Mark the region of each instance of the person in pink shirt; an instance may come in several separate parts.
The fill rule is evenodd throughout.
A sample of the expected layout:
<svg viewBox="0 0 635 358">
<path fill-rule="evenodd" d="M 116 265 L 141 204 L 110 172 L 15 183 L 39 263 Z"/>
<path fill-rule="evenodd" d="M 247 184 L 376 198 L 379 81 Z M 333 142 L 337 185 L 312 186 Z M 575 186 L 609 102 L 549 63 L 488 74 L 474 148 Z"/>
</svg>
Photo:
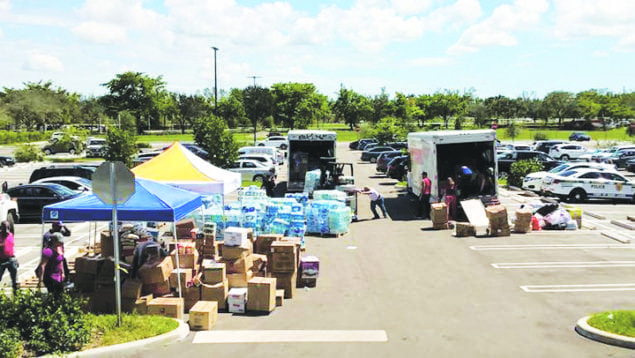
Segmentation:
<svg viewBox="0 0 635 358">
<path fill-rule="evenodd" d="M 64 257 L 63 234 L 56 232 L 50 235 L 50 244 L 43 249 L 41 257 L 41 260 L 36 272 L 38 276 L 39 281 L 38 285 L 43 282 L 48 292 L 57 295 L 61 294 L 64 290 L 65 284 L 68 280 L 68 273 L 64 263 Z"/>
<path fill-rule="evenodd" d="M 0 279 L 1 281 L 5 271 L 5 269 L 8 270 L 12 281 L 12 285 L 14 292 L 18 289 L 17 278 L 18 262 L 14 254 L 14 236 L 10 229 L 10 224 L 7 220 L 0 223 Z"/>
</svg>

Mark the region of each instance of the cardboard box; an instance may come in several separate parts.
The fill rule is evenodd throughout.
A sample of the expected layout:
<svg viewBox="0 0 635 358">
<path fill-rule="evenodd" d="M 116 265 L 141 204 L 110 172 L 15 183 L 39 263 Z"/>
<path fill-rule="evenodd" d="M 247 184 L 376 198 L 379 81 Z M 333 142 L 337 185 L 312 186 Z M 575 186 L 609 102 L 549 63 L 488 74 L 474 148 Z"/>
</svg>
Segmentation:
<svg viewBox="0 0 635 358">
<path fill-rule="evenodd" d="M 224 259 L 231 260 L 238 259 L 249 255 L 253 253 L 253 245 L 250 241 L 245 239 L 239 246 L 228 246 L 224 247 L 222 256 Z"/>
<path fill-rule="evenodd" d="M 271 244 L 276 241 L 280 241 L 284 235 L 278 234 L 262 234 L 257 236 L 254 247 L 254 253 L 261 254 L 267 254 L 271 252 Z"/>
<path fill-rule="evenodd" d="M 462 237 L 475 236 L 476 234 L 475 227 L 471 224 L 468 222 L 456 222 L 455 225 L 455 230 L 454 235 L 457 237 Z"/>
<path fill-rule="evenodd" d="M 253 271 L 255 275 L 262 274 L 260 273 L 265 274 L 267 270 L 267 268 L 268 260 L 266 255 L 258 254 L 253 254 L 251 255 L 253 264 L 252 267 L 252 271 Z"/>
<path fill-rule="evenodd" d="M 102 258 L 102 263 L 100 267 L 99 271 L 96 277 L 96 284 L 104 284 L 108 285 L 110 284 L 114 284 L 115 280 L 115 266 L 113 257 L 108 257 L 103 259 Z"/>
<path fill-rule="evenodd" d="M 221 259 L 220 262 L 226 264 L 226 274 L 241 273 L 245 273 L 251 269 L 253 265 L 252 258 L 250 254 L 249 256 L 245 256 L 234 260 Z"/>
<path fill-rule="evenodd" d="M 148 303 L 147 308 L 147 314 L 152 315 L 157 315 L 169 317 L 177 319 L 183 319 L 184 311 L 184 302 L 183 298 L 173 297 L 160 297 L 154 299 Z"/>
<path fill-rule="evenodd" d="M 182 289 L 181 293 L 184 300 L 184 311 L 187 312 L 198 302 L 201 300 L 201 291 L 200 287 L 189 287 Z M 178 296 L 178 292 L 176 292 L 174 296 Z"/>
<path fill-rule="evenodd" d="M 444 203 L 434 203 L 432 204 L 431 205 L 431 220 L 433 224 L 438 223 L 438 224 L 447 223 L 448 221 L 448 212 L 447 205 Z"/>
<path fill-rule="evenodd" d="M 114 256 L 114 244 L 112 236 L 110 235 L 110 231 L 102 231 L 100 235 L 100 243 L 101 253 L 102 257 L 110 257 Z"/>
<path fill-rule="evenodd" d="M 78 273 L 83 273 L 95 275 L 98 273 L 102 263 L 103 263 L 103 258 L 96 256 L 80 256 L 75 258 L 75 271 Z"/>
<path fill-rule="evenodd" d="M 151 294 L 158 297 L 171 293 L 171 287 L 170 289 L 169 279 L 161 282 L 149 284 L 144 283 L 142 287 L 142 294 L 145 295 Z"/>
<path fill-rule="evenodd" d="M 271 272 L 294 272 L 297 270 L 298 262 L 297 260 L 298 256 L 297 245 L 293 242 L 277 241 L 272 243 L 271 248 L 271 253 L 268 257 Z"/>
<path fill-rule="evenodd" d="M 139 280 L 128 278 L 123 282 L 121 290 L 121 298 L 127 298 L 134 299 L 133 302 L 141 296 L 141 294 L 143 283 Z"/>
<path fill-rule="evenodd" d="M 165 258 L 155 261 L 147 263 L 141 266 L 138 271 L 137 274 L 144 284 L 162 283 L 168 280 L 174 268 L 174 266 L 171 257 L 165 257 Z"/>
<path fill-rule="evenodd" d="M 249 240 L 253 241 L 253 232 L 251 228 L 228 227 L 224 231 L 224 246 L 240 246 L 244 240 Z"/>
<path fill-rule="evenodd" d="M 189 253 L 179 254 L 178 257 L 179 263 L 178 268 L 187 268 L 194 269 L 198 263 L 199 256 L 197 251 L 196 251 L 195 247 L 191 247 L 193 251 Z M 172 250 L 170 256 L 171 260 L 172 258 L 173 267 L 177 268 L 176 257 L 176 250 Z"/>
<path fill-rule="evenodd" d="M 290 273 L 272 272 L 271 275 L 276 278 L 276 289 L 284 289 L 284 298 L 293 298 L 297 284 L 297 273 L 295 272 Z"/>
<path fill-rule="evenodd" d="M 138 299 L 135 301 L 135 305 L 132 313 L 147 314 L 147 307 L 149 302 L 153 300 L 153 296 L 154 295 L 150 294 L 148 295 L 142 296 Z"/>
<path fill-rule="evenodd" d="M 531 231 L 532 211 L 529 209 L 524 208 L 522 209 L 516 209 L 515 214 L 516 219 L 514 223 L 514 232 L 522 233 L 526 233 Z"/>
<path fill-rule="evenodd" d="M 232 288 L 246 288 L 250 279 L 253 278 L 253 273 L 252 271 L 248 271 L 245 273 L 237 273 L 229 274 L 227 275 L 227 279 L 229 283 L 229 287 Z"/>
<path fill-rule="evenodd" d="M 213 285 L 202 284 L 200 288 L 201 292 L 201 300 L 206 301 L 216 301 L 218 304 L 218 309 L 226 310 L 227 306 L 227 299 L 229 288 L 229 284 L 228 280 L 224 280 L 223 282 Z"/>
<path fill-rule="evenodd" d="M 433 223 L 433 229 L 436 230 L 447 230 L 449 229 L 449 225 L 446 221 L 445 223 Z"/>
<path fill-rule="evenodd" d="M 191 330 L 211 330 L 214 326 L 217 320 L 218 316 L 218 303 L 214 301 L 199 301 L 189 310 L 189 325 Z"/>
<path fill-rule="evenodd" d="M 276 289 L 276 306 L 282 306 L 284 301 L 284 289 Z"/>
<path fill-rule="evenodd" d="M 89 293 L 95 291 L 95 281 L 96 275 L 88 273 L 80 273 L 76 273 L 73 281 L 76 288 L 81 292 Z"/>
<path fill-rule="evenodd" d="M 247 295 L 248 299 L 247 304 L 247 310 L 251 311 L 270 312 L 274 310 L 276 306 L 276 278 L 255 277 L 248 281 L 248 291 Z"/>
<path fill-rule="evenodd" d="M 318 257 L 314 256 L 305 256 L 300 259 L 300 277 L 303 279 L 316 279 L 319 275 L 319 270 L 320 262 Z"/>
<path fill-rule="evenodd" d="M 186 288 L 188 283 L 192 280 L 192 269 L 174 269 L 171 274 L 169 280 L 171 289 L 178 289 L 179 285 L 179 275 L 180 277 L 180 282 L 182 290 Z"/>
<path fill-rule="evenodd" d="M 177 239 L 186 239 L 191 238 L 191 230 L 195 228 L 196 227 L 195 223 L 193 219 L 186 219 L 179 221 L 176 225 Z"/>
<path fill-rule="evenodd" d="M 201 265 L 202 269 L 202 282 L 205 284 L 216 284 L 222 282 L 226 280 L 226 267 L 225 263 L 219 263 L 212 260 L 205 259 Z"/>
<path fill-rule="evenodd" d="M 248 290 L 247 288 L 231 288 L 228 294 L 227 302 L 228 306 L 229 313 L 245 313 L 246 309 Z"/>
</svg>

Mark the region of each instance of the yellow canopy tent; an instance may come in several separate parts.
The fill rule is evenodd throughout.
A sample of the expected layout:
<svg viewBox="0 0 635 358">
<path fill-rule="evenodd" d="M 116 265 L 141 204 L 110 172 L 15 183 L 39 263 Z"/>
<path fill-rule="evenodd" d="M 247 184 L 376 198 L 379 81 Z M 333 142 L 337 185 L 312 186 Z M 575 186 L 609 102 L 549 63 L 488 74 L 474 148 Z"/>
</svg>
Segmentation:
<svg viewBox="0 0 635 358">
<path fill-rule="evenodd" d="M 177 141 L 162 153 L 148 161 L 141 164 L 133 168 L 132 171 L 137 178 L 147 179 L 174 186 L 199 193 L 208 194 L 226 194 L 238 189 L 241 185 L 241 174 L 219 168 L 209 163 L 197 156 L 182 145 Z"/>
</svg>

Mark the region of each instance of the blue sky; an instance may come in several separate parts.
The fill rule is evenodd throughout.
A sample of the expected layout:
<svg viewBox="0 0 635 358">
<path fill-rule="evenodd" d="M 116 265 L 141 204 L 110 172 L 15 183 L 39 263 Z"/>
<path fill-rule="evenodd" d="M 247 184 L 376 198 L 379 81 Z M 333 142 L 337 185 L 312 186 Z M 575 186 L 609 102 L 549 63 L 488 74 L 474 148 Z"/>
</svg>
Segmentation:
<svg viewBox="0 0 635 358">
<path fill-rule="evenodd" d="M 320 93 L 335 99 L 340 85 L 371 97 L 384 91 L 392 96 L 397 92 L 416 95 L 447 90 L 474 90 L 476 96 L 483 98 L 496 95 L 538 97 L 557 90 L 576 92 L 594 88 L 612 92 L 635 91 L 635 1 L 631 0 L 385 0 L 285 1 L 269 2 L 250 0 L 175 0 L 155 1 L 127 0 L 0 0 L 0 87 L 21 88 L 26 81 L 51 80 L 55 85 L 86 96 L 105 94 L 103 84 L 124 71 L 139 71 L 154 77 L 162 75 L 170 92 L 193 93 L 214 86 L 213 46 L 218 47 L 217 70 L 219 91 L 253 85 L 252 75 L 261 87 L 280 82 L 314 83 Z"/>
</svg>

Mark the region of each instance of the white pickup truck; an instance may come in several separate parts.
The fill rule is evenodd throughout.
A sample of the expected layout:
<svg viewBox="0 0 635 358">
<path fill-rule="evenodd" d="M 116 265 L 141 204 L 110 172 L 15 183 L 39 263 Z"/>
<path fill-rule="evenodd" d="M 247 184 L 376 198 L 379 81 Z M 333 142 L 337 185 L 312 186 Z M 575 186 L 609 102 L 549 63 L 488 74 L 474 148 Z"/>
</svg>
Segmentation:
<svg viewBox="0 0 635 358">
<path fill-rule="evenodd" d="M 17 202 L 11 199 L 10 196 L 4 193 L 0 193 L 0 222 L 6 220 L 12 225 L 19 221 L 19 214 Z"/>
</svg>

